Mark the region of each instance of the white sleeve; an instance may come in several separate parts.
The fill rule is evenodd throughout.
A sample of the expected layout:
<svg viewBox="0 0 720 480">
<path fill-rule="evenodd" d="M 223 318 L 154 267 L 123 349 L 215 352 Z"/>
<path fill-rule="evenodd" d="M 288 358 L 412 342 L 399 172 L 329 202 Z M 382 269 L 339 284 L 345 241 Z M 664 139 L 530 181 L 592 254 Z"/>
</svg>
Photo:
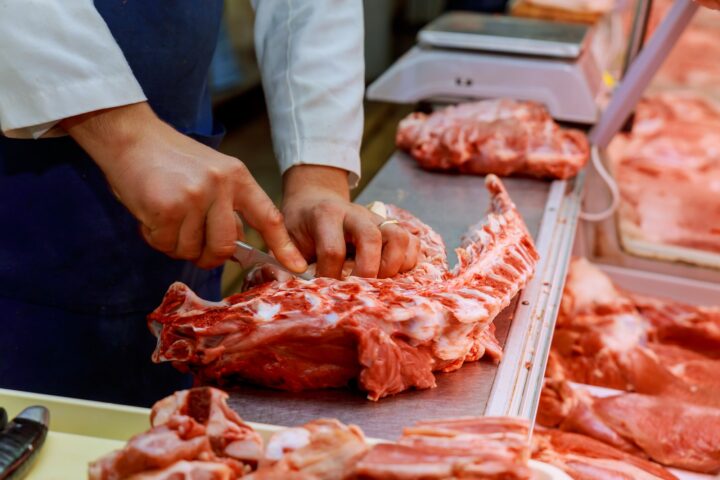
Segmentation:
<svg viewBox="0 0 720 480">
<path fill-rule="evenodd" d="M 59 120 L 86 112 L 144 101 L 145 97 L 124 56 L 103 19 L 95 8 L 92 0 L 0 0 L 0 129 L 5 135 L 19 138 L 40 137 L 50 130 Z"/>
<path fill-rule="evenodd" d="M 256 10 L 255 29 L 255 45 L 271 121 L 275 151 L 282 172 L 297 164 L 327 165 L 350 171 L 349 182 L 354 187 L 360 178 L 360 163 L 359 152 L 363 127 L 364 60 L 363 53 L 363 0 L 252 0 Z"/>
</svg>

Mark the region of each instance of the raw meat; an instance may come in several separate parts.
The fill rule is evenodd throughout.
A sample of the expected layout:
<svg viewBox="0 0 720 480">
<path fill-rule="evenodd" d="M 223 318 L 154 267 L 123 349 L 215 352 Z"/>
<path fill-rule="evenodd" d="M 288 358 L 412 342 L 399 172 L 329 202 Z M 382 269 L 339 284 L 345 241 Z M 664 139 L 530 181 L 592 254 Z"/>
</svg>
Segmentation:
<svg viewBox="0 0 720 480">
<path fill-rule="evenodd" d="M 510 11 L 513 16 L 517 16 L 535 18 L 560 22 L 565 22 L 595 24 L 613 9 L 615 4 L 615 0 L 517 0 L 510 5 Z"/>
<path fill-rule="evenodd" d="M 695 94 L 667 93 L 644 100 L 639 106 L 632 133 L 617 135 L 608 149 L 611 168 L 621 190 L 620 227 L 624 239 L 697 249 L 720 253 L 720 182 L 720 111 L 717 106 Z"/>
<path fill-rule="evenodd" d="M 707 344 L 700 344 L 698 351 L 659 341 L 660 337 L 678 329 L 686 336 L 701 336 L 708 328 L 703 322 L 693 325 L 681 318 L 675 323 L 679 326 L 671 328 L 662 322 L 669 322 L 668 316 L 661 320 L 650 321 L 638 311 L 631 297 L 618 291 L 606 275 L 584 259 L 574 259 L 571 264 L 556 326 L 546 376 L 553 379 L 566 379 L 581 383 L 648 394 L 664 395 L 703 405 L 720 407 L 720 360 L 708 357 L 700 353 Z M 688 343 L 683 343 L 688 347 L 694 347 Z"/>
<path fill-rule="evenodd" d="M 238 477 L 238 473 L 227 465 L 215 462 L 197 461 L 189 461 L 181 460 L 163 469 L 143 472 L 124 478 L 127 480 L 236 480 Z"/>
<path fill-rule="evenodd" d="M 697 0 L 698 3 L 705 7 L 716 10 L 720 10 L 720 0 Z"/>
<path fill-rule="evenodd" d="M 261 437 L 226 404 L 227 393 L 210 387 L 202 387 L 178 392 L 156 403 L 151 414 L 151 429 L 132 438 L 123 449 L 109 454 L 90 464 L 89 480 L 236 480 L 241 477 L 250 480 L 352 480 L 363 478 L 400 478 L 361 472 L 378 467 L 388 469 L 393 465 L 377 466 L 374 460 L 363 460 L 370 449 L 360 428 L 353 425 L 345 425 L 334 419 L 318 419 L 299 427 L 282 430 L 271 437 L 263 449 Z M 483 417 L 421 422 L 406 430 L 398 445 L 401 450 L 424 456 L 424 464 L 412 474 L 401 476 L 407 480 L 441 478 L 448 480 L 460 477 L 449 475 L 438 477 L 432 472 L 449 469 L 465 478 L 488 479 L 529 479 L 527 434 L 527 421 L 508 418 Z M 384 444 L 373 449 L 372 457 L 376 458 L 386 448 Z M 434 456 L 424 455 L 432 450 Z"/>
<path fill-rule="evenodd" d="M 341 480 L 354 477 L 355 465 L 369 450 L 362 431 L 354 425 L 347 426 L 334 419 L 319 419 L 300 427 L 286 429 L 274 435 L 267 444 L 264 458 L 259 469 L 248 477 L 248 480 L 290 480 L 295 478 L 305 480 Z"/>
<path fill-rule="evenodd" d="M 306 281 L 294 278 L 265 284 L 217 303 L 202 301 L 183 284 L 173 284 L 158 309 L 149 316 L 149 326 L 158 339 L 153 361 L 172 361 L 178 368 L 190 370 L 200 382 L 213 382 L 230 385 L 242 380 L 290 391 L 344 386 L 355 379 L 372 401 L 411 388 L 430 388 L 435 386 L 433 371 L 449 372 L 460 368 L 464 362 L 477 360 L 487 354 L 497 361 L 501 352 L 491 323 L 532 276 L 538 256 L 523 221 L 498 178 L 489 175 L 485 182 L 493 200 L 486 221 L 472 228 L 457 252 L 460 264 L 450 272 L 447 267 L 442 238 L 408 213 L 390 206 L 390 215 L 420 238 L 421 250 L 418 266 L 409 273 L 390 279 L 368 279 L 351 277 L 341 280 L 322 278 Z"/>
<path fill-rule="evenodd" d="M 709 357 L 720 358 L 720 308 L 696 306 L 639 295 L 631 295 L 631 299 L 641 315 L 652 327 L 650 334 L 652 340 L 666 344 L 671 344 L 695 351 Z"/>
<path fill-rule="evenodd" d="M 417 423 L 414 427 L 406 428 L 401 439 L 395 444 L 380 444 L 373 447 L 366 457 L 358 463 L 357 472 L 359 479 L 407 480 L 460 479 L 501 479 L 508 480 L 533 478 L 527 464 L 529 454 L 528 441 L 529 427 L 527 421 L 511 418 L 497 417 L 452 419 Z"/>
<path fill-rule="evenodd" d="M 675 476 L 659 465 L 622 451 L 587 436 L 558 430 L 535 427 L 532 438 L 532 458 L 555 466 L 563 470 L 575 480 L 678 480 Z"/>
<path fill-rule="evenodd" d="M 685 30 L 653 80 L 652 86 L 654 90 L 660 90 L 677 89 L 699 91 L 712 97 L 720 99 L 720 89 L 717 85 L 720 81 L 720 66 L 717 61 L 720 56 L 720 35 L 716 27 L 720 21 L 720 12 L 703 12 L 708 19 L 704 24 L 699 21 L 693 21 L 690 27 Z"/>
<path fill-rule="evenodd" d="M 111 453 L 89 465 L 89 480 L 119 480 L 123 479 L 166 480 L 185 479 L 191 480 L 218 479 L 233 480 L 256 465 L 262 453 L 262 442 L 258 434 L 226 405 L 227 393 L 208 387 L 203 387 L 178 392 L 156 403 L 151 414 L 151 429 L 132 438 L 123 449 Z"/>
<path fill-rule="evenodd" d="M 508 175 L 519 174 L 533 177 L 566 179 L 575 176 L 589 159 L 589 147 L 585 134 L 577 130 L 559 128 L 545 108 L 537 103 L 501 99 L 469 103 L 448 107 L 432 114 L 412 113 L 400 122 L 396 136 L 396 143 L 398 147 L 409 152 L 423 168 L 434 170 L 457 170 L 463 173 Z"/>
<path fill-rule="evenodd" d="M 595 397 L 581 389 L 575 390 L 566 382 L 546 381 L 541 397 L 537 422 L 542 425 L 589 436 L 626 452 L 645 458 L 649 458 L 664 465 L 704 473 L 720 473 L 720 409 L 699 406 L 666 397 L 626 393 L 603 397 Z"/>
</svg>

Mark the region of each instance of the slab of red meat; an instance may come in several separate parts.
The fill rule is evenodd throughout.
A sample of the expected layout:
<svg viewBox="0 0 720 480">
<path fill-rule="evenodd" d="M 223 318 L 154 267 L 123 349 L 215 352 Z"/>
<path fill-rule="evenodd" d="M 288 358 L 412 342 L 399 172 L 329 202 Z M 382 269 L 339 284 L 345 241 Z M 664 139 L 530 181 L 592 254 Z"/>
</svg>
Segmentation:
<svg viewBox="0 0 720 480">
<path fill-rule="evenodd" d="M 347 426 L 334 419 L 318 419 L 300 427 L 286 429 L 276 434 L 268 441 L 264 457 L 258 470 L 249 476 L 247 480 L 341 480 L 354 478 L 355 464 L 369 451 L 362 430 L 353 425 Z"/>
<path fill-rule="evenodd" d="M 589 159 L 589 147 L 585 134 L 577 130 L 560 128 L 542 105 L 532 102 L 501 99 L 461 104 L 449 107 L 431 114 L 413 113 L 400 122 L 396 136 L 396 145 L 411 154 L 423 168 L 434 170 L 457 170 L 463 173 L 508 175 L 517 174 L 545 178 L 569 178 L 575 176 Z"/>
<path fill-rule="evenodd" d="M 675 476 L 659 465 L 647 460 L 642 459 L 584 435 L 539 427 L 535 427 L 532 438 L 532 458 L 556 466 L 564 471 L 575 480 L 678 480 Z"/>
<path fill-rule="evenodd" d="M 194 373 L 198 380 L 230 385 L 242 380 L 285 390 L 342 387 L 355 379 L 372 401 L 411 388 L 430 388 L 435 386 L 433 371 L 449 372 L 460 368 L 464 362 L 477 360 L 487 354 L 497 361 L 501 352 L 490 324 L 532 276 L 538 256 L 522 219 L 498 178 L 490 175 L 485 181 L 492 197 L 491 209 L 485 221 L 472 228 L 458 252 L 459 264 L 453 271 L 448 271 L 442 239 L 409 213 L 390 206 L 390 215 L 420 238 L 421 248 L 418 266 L 409 273 L 390 279 L 368 279 L 351 277 L 341 280 L 322 278 L 306 281 L 295 278 L 266 284 L 216 303 L 202 301 L 181 283 L 171 286 L 162 304 L 149 317 L 150 328 L 159 339 L 153 361 L 169 361 Z"/>
<path fill-rule="evenodd" d="M 598 398 L 582 390 L 575 390 L 566 382 L 546 381 L 541 396 L 537 422 L 542 425 L 589 436 L 626 452 L 645 458 L 649 458 L 664 465 L 704 473 L 720 473 L 720 409 L 695 405 L 667 397 L 627 393 Z"/>
<path fill-rule="evenodd" d="M 696 94 L 667 93 L 646 99 L 639 105 L 632 133 L 616 135 L 608 150 L 611 167 L 621 191 L 620 226 L 624 238 L 720 253 L 720 159 L 720 108 Z"/>
<path fill-rule="evenodd" d="M 529 454 L 528 438 L 529 428 L 527 421 L 512 418 L 500 417 L 484 417 L 441 420 L 417 423 L 414 427 L 406 428 L 401 439 L 395 444 L 381 444 L 374 446 L 358 464 L 357 473 L 359 479 L 405 480 L 462 479 L 529 479 L 533 477 L 527 465 Z"/>
<path fill-rule="evenodd" d="M 178 392 L 156 403 L 153 408 L 151 418 L 151 429 L 132 438 L 123 449 L 111 453 L 92 463 L 89 468 L 89 480 L 119 480 L 124 479 L 167 480 L 183 479 L 192 480 L 235 480 L 257 464 L 262 452 L 262 442 L 259 435 L 226 405 L 227 393 L 208 387 L 203 387 Z"/>
<path fill-rule="evenodd" d="M 720 308 L 716 307 L 695 306 L 636 294 L 631 294 L 630 298 L 641 315 L 651 326 L 650 334 L 651 340 L 665 344 L 671 344 L 695 351 L 712 358 L 720 358 Z"/>
<path fill-rule="evenodd" d="M 618 291 L 606 275 L 584 259 L 574 259 L 571 264 L 556 326 L 546 376 L 555 379 L 566 379 L 581 383 L 649 394 L 664 395 L 703 405 L 720 407 L 720 377 L 716 372 L 720 371 L 720 360 L 701 355 L 702 347 L 697 351 L 658 341 L 655 326 L 671 320 L 667 317 L 653 323 L 639 312 L 631 297 Z M 681 317 L 677 322 L 687 334 L 688 323 Z M 700 336 L 706 327 L 702 326 L 694 332 Z M 673 330 L 665 326 L 659 332 Z"/>
</svg>

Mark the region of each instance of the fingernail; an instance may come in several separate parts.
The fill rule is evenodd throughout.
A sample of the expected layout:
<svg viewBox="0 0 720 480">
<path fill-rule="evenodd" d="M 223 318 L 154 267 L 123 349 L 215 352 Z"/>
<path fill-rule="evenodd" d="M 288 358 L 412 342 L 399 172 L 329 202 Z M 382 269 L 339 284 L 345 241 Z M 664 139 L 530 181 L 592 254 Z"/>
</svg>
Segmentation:
<svg viewBox="0 0 720 480">
<path fill-rule="evenodd" d="M 297 252 L 293 254 L 293 258 L 291 261 L 291 266 L 294 271 L 299 272 L 303 272 L 307 270 L 308 266 L 306 260 Z"/>
</svg>

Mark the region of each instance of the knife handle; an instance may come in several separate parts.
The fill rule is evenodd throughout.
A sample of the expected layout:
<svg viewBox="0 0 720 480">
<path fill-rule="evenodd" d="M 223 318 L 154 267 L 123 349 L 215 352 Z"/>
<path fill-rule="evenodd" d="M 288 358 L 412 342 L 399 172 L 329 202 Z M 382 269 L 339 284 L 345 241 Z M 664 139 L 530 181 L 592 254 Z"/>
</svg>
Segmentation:
<svg viewBox="0 0 720 480">
<path fill-rule="evenodd" d="M 7 425 L 8 419 L 6 410 L 4 408 L 0 407 L 0 431 L 2 431 L 5 427 Z"/>
<path fill-rule="evenodd" d="M 0 480 L 19 480 L 27 474 L 46 438 L 48 429 L 47 425 L 48 411 L 43 407 L 29 407 L 9 423 L 5 427 L 0 433 Z"/>
</svg>

